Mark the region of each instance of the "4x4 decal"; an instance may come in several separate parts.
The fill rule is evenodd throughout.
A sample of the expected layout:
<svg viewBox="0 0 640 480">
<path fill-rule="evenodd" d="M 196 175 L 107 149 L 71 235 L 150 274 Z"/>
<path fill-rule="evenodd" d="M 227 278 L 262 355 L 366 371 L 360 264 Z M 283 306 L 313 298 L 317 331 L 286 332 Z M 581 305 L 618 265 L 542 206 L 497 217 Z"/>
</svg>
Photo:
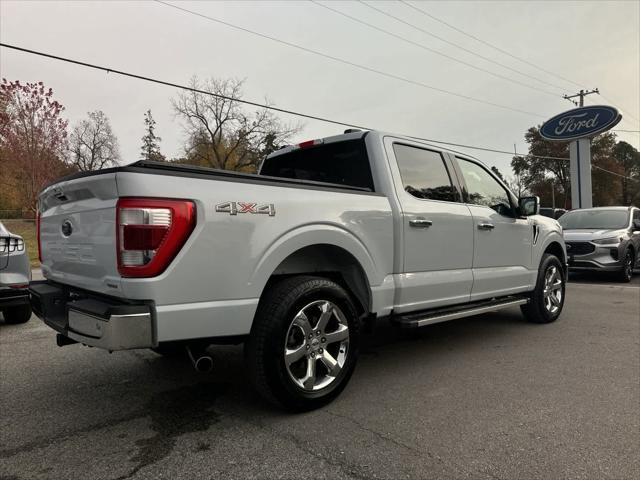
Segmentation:
<svg viewBox="0 0 640 480">
<path fill-rule="evenodd" d="M 274 204 L 260 204 L 248 202 L 223 202 L 215 206 L 215 211 L 219 213 L 227 213 L 231 215 L 236 215 L 240 213 L 267 214 L 270 216 L 275 216 L 275 209 Z"/>
</svg>

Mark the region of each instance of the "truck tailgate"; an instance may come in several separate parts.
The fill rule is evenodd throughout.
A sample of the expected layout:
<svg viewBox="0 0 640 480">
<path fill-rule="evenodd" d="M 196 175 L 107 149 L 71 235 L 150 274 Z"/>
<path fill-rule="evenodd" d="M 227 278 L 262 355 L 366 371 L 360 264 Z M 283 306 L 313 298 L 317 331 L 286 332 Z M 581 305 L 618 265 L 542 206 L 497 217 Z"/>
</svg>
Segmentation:
<svg viewBox="0 0 640 480">
<path fill-rule="evenodd" d="M 120 277 L 117 268 L 116 237 L 116 205 L 118 198 L 116 172 L 85 176 L 57 183 L 45 189 L 40 196 L 40 238 L 43 274 L 47 279 L 89 290 L 121 297 Z"/>
</svg>

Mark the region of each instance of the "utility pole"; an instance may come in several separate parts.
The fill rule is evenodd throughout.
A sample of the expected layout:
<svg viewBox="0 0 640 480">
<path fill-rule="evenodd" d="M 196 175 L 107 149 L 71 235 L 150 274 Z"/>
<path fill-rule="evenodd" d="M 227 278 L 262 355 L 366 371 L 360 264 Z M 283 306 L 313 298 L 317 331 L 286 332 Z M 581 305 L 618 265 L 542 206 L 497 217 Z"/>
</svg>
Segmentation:
<svg viewBox="0 0 640 480">
<path fill-rule="evenodd" d="M 599 94 L 599 92 L 598 87 L 594 89 L 589 91 L 586 91 L 582 89 L 576 94 L 572 95 L 563 95 L 563 98 L 571 102 L 575 105 L 580 107 L 584 106 L 584 97 L 590 94 L 595 94 L 593 93 Z M 578 102 L 572 99 L 576 97 L 579 97 L 579 102 Z"/>
</svg>

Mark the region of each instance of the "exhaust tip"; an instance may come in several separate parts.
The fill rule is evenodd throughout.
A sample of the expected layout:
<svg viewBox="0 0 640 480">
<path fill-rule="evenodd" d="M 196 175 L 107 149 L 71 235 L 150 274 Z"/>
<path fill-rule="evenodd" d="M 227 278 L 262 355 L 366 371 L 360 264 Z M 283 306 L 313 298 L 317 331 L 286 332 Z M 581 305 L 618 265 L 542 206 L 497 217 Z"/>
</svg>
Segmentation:
<svg viewBox="0 0 640 480">
<path fill-rule="evenodd" d="M 194 368 L 199 372 L 204 373 L 208 373 L 212 371 L 213 367 L 213 361 L 212 357 L 208 356 L 202 356 L 197 358 L 194 364 Z"/>
</svg>

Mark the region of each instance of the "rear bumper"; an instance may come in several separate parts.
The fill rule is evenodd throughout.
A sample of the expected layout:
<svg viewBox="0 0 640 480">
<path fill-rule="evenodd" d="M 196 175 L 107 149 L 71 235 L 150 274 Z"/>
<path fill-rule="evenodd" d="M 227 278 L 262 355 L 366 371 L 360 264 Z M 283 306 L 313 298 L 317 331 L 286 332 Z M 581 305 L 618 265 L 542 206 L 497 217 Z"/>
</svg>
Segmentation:
<svg viewBox="0 0 640 480">
<path fill-rule="evenodd" d="M 12 307 L 17 306 L 24 305 L 29 303 L 29 292 L 27 288 L 15 289 L 8 288 L 10 289 L 0 289 L 0 309 L 8 307 Z"/>
<path fill-rule="evenodd" d="M 46 281 L 31 283 L 29 290 L 32 309 L 36 315 L 57 332 L 77 342 L 111 351 L 153 347 L 157 345 L 153 325 L 154 306 L 149 303 L 127 303 L 108 297 L 102 297 L 88 294 Z"/>
</svg>

